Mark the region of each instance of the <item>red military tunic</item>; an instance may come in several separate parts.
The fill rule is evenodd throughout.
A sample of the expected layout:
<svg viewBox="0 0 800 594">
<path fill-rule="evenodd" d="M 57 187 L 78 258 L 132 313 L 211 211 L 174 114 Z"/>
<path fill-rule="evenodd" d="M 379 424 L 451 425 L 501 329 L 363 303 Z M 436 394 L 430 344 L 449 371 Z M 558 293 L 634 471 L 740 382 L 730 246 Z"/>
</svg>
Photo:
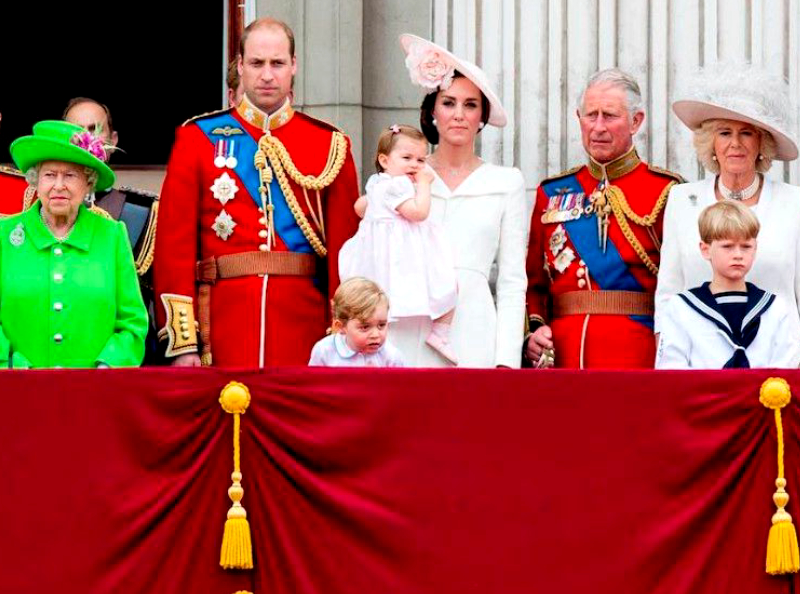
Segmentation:
<svg viewBox="0 0 800 594">
<path fill-rule="evenodd" d="M 27 182 L 23 174 L 16 170 L 0 166 L 0 215 L 7 215 L 19 213 L 32 202 L 34 192 L 30 190 Z"/>
<path fill-rule="evenodd" d="M 358 219 L 352 207 L 359 194 L 357 176 L 348 140 L 330 125 L 294 111 L 288 102 L 277 112 L 268 117 L 245 99 L 236 109 L 216 113 L 232 115 L 233 125 L 214 128 L 211 137 L 202 131 L 205 117 L 195 118 L 178 129 L 161 195 L 154 273 L 158 325 L 169 339 L 167 356 L 198 351 L 187 306 L 203 321 L 198 306 L 197 262 L 212 257 L 249 252 L 290 252 L 302 249 L 313 256 L 310 246 L 293 247 L 300 231 L 291 212 L 276 203 L 275 214 L 292 225 L 284 237 L 276 225 L 276 237 L 269 251 L 269 219 L 240 179 L 255 172 L 252 158 L 240 165 L 248 169 L 218 168 L 214 162 L 221 150 L 243 145 L 243 134 L 249 134 L 256 143 L 267 131 L 283 143 L 295 168 L 305 176 L 319 176 L 326 167 L 335 135 L 346 149 L 346 155 L 335 179 L 320 192 L 321 222 L 318 212 L 312 217 L 308 207 L 319 210 L 315 190 L 305 192 L 293 180 L 289 182 L 299 205 L 317 236 L 323 237 L 328 257 L 317 259 L 317 276 L 265 275 L 250 274 L 233 278 L 220 279 L 210 286 L 210 346 L 213 366 L 307 365 L 313 344 L 323 337 L 328 323 L 330 298 L 338 284 L 338 253 L 341 246 L 357 229 Z M 224 172 L 239 188 L 229 199 L 216 197 L 213 189 Z"/>
<path fill-rule="evenodd" d="M 630 311 L 631 304 L 619 305 L 614 298 L 631 298 L 639 308 L 646 301 L 651 309 L 657 278 L 654 268 L 658 266 L 664 206 L 669 189 L 680 177 L 670 172 L 648 166 L 632 150 L 604 167 L 594 161 L 546 180 L 539 186 L 532 218 L 527 268 L 529 283 L 527 305 L 532 329 L 543 323 L 549 324 L 553 333 L 556 366 L 566 368 L 653 368 L 655 354 L 652 315 L 630 315 L 619 313 L 592 313 L 599 297 L 610 311 Z M 621 190 L 634 216 L 652 215 L 652 226 L 638 224 L 629 215 L 624 218 L 650 263 L 650 268 L 625 235 L 615 214 L 609 214 L 606 250 L 602 248 L 602 232 L 598 229 L 596 212 L 592 212 L 593 195 L 605 176 L 609 187 Z M 596 292 L 592 296 L 580 293 Z"/>
</svg>

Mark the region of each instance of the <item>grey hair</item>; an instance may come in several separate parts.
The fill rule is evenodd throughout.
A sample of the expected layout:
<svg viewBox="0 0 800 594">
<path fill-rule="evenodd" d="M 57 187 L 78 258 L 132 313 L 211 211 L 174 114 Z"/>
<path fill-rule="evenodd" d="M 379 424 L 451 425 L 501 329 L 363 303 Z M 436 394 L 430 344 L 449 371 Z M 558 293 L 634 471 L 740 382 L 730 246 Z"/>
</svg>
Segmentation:
<svg viewBox="0 0 800 594">
<path fill-rule="evenodd" d="M 636 113 L 644 111 L 643 102 L 640 88 L 638 83 L 634 77 L 628 73 L 618 68 L 608 68 L 597 72 L 590 77 L 578 98 L 577 107 L 580 113 L 583 111 L 585 94 L 590 87 L 600 84 L 607 84 L 621 89 L 625 92 L 628 113 L 633 117 Z"/>
<path fill-rule="evenodd" d="M 95 190 L 99 176 L 99 173 L 93 168 L 85 166 L 83 168 L 83 172 L 87 179 L 87 182 L 89 186 L 89 193 L 93 193 Z M 37 186 L 39 178 L 39 173 L 42 163 L 40 162 L 30 167 L 25 174 L 26 181 L 31 186 Z"/>
<path fill-rule="evenodd" d="M 693 136 L 693 141 L 698 159 L 706 170 L 716 175 L 720 173 L 719 162 L 714 159 L 714 143 L 715 135 L 724 120 L 720 119 L 711 119 L 703 122 L 700 127 L 695 130 Z M 758 134 L 760 143 L 759 156 L 755 163 L 755 171 L 764 173 L 770 170 L 773 160 L 777 153 L 777 145 L 772 134 L 760 127 L 751 124 Z"/>
</svg>

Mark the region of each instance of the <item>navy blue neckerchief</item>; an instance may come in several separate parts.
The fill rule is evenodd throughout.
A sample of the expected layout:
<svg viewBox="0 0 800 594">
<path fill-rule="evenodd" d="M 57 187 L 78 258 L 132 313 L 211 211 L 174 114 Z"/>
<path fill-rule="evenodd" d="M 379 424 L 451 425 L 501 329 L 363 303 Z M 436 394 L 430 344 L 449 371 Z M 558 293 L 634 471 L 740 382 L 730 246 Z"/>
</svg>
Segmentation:
<svg viewBox="0 0 800 594">
<path fill-rule="evenodd" d="M 273 174 L 270 186 L 270 193 L 274 207 L 274 222 L 275 232 L 290 252 L 313 253 L 313 249 L 298 225 L 287 203 L 276 176 Z M 231 137 L 235 141 L 237 165 L 233 170 L 244 186 L 244 188 L 257 207 L 262 207 L 260 195 L 260 180 L 258 171 L 254 165 L 254 157 L 258 148 L 258 142 L 247 132 Z M 218 129 L 233 128 L 242 129 L 242 125 L 233 116 L 230 111 L 201 119 L 194 122 L 213 145 L 224 136 L 214 131 Z"/>
<path fill-rule="evenodd" d="M 563 225 L 570 240 L 577 252 L 578 257 L 586 263 L 593 281 L 603 290 L 644 292 L 644 288 L 632 273 L 610 237 L 607 240 L 606 251 L 601 248 L 599 240 L 596 215 L 581 215 L 577 218 L 564 222 Z M 542 189 L 548 198 L 558 193 L 566 191 L 575 193 L 584 192 L 588 197 L 592 192 L 585 192 L 578 179 L 576 172 L 572 174 L 543 184 Z M 653 330 L 653 317 L 645 315 L 632 315 L 627 317 Z"/>
<path fill-rule="evenodd" d="M 750 346 L 757 334 L 760 324 L 760 318 L 775 301 L 775 295 L 762 290 L 750 283 L 746 283 L 747 293 L 747 305 L 741 328 L 731 328 L 725 317 L 720 313 L 718 305 L 714 296 L 709 289 L 710 283 L 706 282 L 702 286 L 680 293 L 679 296 L 693 309 L 699 314 L 713 323 L 727 336 L 735 347 L 733 355 L 724 365 L 722 369 L 739 368 L 750 368 L 745 349 Z"/>
</svg>

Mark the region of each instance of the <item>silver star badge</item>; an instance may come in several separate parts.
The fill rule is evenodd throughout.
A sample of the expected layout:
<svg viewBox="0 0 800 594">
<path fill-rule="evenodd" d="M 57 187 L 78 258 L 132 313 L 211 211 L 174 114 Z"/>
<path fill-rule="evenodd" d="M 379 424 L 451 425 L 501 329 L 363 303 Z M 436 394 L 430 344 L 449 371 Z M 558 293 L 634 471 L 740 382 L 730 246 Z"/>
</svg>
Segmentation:
<svg viewBox="0 0 800 594">
<path fill-rule="evenodd" d="M 559 273 L 563 273 L 569 266 L 571 262 L 575 260 L 575 253 L 570 247 L 566 247 L 555 259 L 553 264 L 556 269 Z"/>
<path fill-rule="evenodd" d="M 236 223 L 230 215 L 222 209 L 216 218 L 212 227 L 218 237 L 225 241 L 233 234 L 233 230 L 236 225 Z"/>
<path fill-rule="evenodd" d="M 230 200 L 234 198 L 239 189 L 234 179 L 229 176 L 227 172 L 223 172 L 221 176 L 216 179 L 210 189 L 212 192 L 215 199 L 219 200 L 223 206 Z"/>
</svg>

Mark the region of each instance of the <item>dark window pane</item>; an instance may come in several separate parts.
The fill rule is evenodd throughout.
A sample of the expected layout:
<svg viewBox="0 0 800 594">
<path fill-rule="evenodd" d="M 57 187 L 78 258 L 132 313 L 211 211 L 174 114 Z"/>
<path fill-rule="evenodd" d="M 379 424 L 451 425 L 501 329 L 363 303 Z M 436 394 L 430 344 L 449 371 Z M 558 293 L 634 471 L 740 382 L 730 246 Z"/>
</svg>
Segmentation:
<svg viewBox="0 0 800 594">
<path fill-rule="evenodd" d="M 176 127 L 189 117 L 219 108 L 221 103 L 223 43 L 223 2 L 176 4 L 162 1 L 138 0 L 134 2 L 66 2 L 59 5 L 24 2 L 3 3 L 0 13 L 0 55 L 5 56 L 3 71 L 0 75 L 0 162 L 10 162 L 8 146 L 15 138 L 30 133 L 32 124 L 43 119 L 59 119 L 68 100 L 75 96 L 87 96 L 106 104 L 112 112 L 114 125 L 120 136 L 120 147 L 127 152 L 114 154 L 112 165 L 166 164 Z"/>
</svg>

